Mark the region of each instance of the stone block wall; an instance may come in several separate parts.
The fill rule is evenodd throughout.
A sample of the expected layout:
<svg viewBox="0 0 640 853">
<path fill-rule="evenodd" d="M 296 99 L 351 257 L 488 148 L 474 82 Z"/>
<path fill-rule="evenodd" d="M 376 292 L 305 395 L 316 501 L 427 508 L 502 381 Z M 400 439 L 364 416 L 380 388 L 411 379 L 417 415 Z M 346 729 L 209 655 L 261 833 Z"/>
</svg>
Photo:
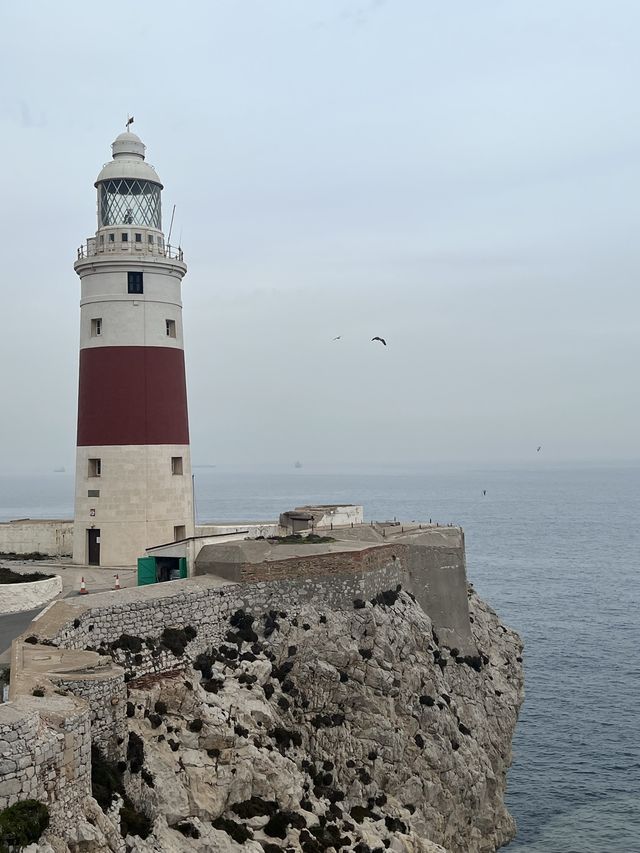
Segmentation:
<svg viewBox="0 0 640 853">
<path fill-rule="evenodd" d="M 124 743 L 126 732 L 126 687 L 123 670 L 100 678 L 72 678 L 55 674 L 50 675 L 51 680 L 60 689 L 67 690 L 75 696 L 85 699 L 89 706 L 91 737 L 92 743 L 97 745 L 106 756 L 113 761 L 117 761 L 124 757 L 125 748 Z"/>
<path fill-rule="evenodd" d="M 347 577 L 356 574 L 373 572 L 396 561 L 399 548 L 395 544 L 386 546 L 378 546 L 363 550 L 303 555 L 277 561 L 271 560 L 259 563 L 244 563 L 236 566 L 238 582 L 249 583 L 289 579 L 298 580 L 303 584 L 314 579 L 323 578 L 323 588 L 327 579 L 339 575 Z"/>
<path fill-rule="evenodd" d="M 46 698 L 22 697 L 17 701 L 0 706 L 0 811 L 23 799 L 36 799 L 49 807 L 51 832 L 63 835 L 70 821 L 76 820 L 82 802 L 91 792 L 90 769 L 91 745 L 89 710 L 85 703 L 66 697 L 55 696 Z"/>
<path fill-rule="evenodd" d="M 319 608 L 336 609 L 352 609 L 355 598 L 370 599 L 380 592 L 405 584 L 406 576 L 399 560 L 390 560 L 386 564 L 370 570 L 341 575 L 239 584 L 232 583 L 208 587 L 208 578 L 179 582 L 171 586 L 175 594 L 158 596 L 159 586 L 138 588 L 135 592 L 138 599 L 112 604 L 113 594 L 104 594 L 110 600 L 108 605 L 86 609 L 78 618 L 65 622 L 58 630 L 40 638 L 69 649 L 95 648 L 113 643 L 124 634 L 157 641 L 165 628 L 191 626 L 197 630 L 197 637 L 186 647 L 189 658 L 223 641 L 229 628 L 229 618 L 238 608 L 259 616 L 271 610 L 286 610 L 295 615 L 305 603 L 314 602 Z M 135 668 L 136 675 L 166 672 L 180 663 L 170 651 L 142 647 Z M 86 696 L 94 707 L 93 683 L 84 681 L 77 683 L 65 680 L 65 685 L 77 695 Z M 103 708 L 103 717 L 92 716 L 92 728 L 103 744 L 108 740 L 109 724 Z M 114 688 L 107 701 L 124 695 L 124 685 L 121 693 Z M 117 661 L 126 666 L 127 655 L 117 655 Z M 117 715 L 122 713 L 122 702 L 114 707 Z M 112 736 L 109 749 L 116 749 Z M 166 584 L 161 592 L 166 593 Z"/>
</svg>

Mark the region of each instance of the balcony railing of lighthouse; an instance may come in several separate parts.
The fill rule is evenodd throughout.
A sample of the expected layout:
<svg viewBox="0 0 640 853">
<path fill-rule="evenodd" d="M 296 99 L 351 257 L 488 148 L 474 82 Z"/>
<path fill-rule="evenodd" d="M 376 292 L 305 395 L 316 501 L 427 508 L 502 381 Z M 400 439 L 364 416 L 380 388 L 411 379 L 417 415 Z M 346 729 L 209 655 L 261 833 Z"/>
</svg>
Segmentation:
<svg viewBox="0 0 640 853">
<path fill-rule="evenodd" d="M 77 256 L 78 260 L 100 255 L 125 253 L 131 255 L 139 252 L 148 255 L 154 255 L 176 260 L 183 261 L 183 251 L 181 247 L 177 247 L 156 241 L 152 244 L 148 243 L 128 241 L 97 243 L 95 238 L 90 238 L 77 249 Z"/>
</svg>

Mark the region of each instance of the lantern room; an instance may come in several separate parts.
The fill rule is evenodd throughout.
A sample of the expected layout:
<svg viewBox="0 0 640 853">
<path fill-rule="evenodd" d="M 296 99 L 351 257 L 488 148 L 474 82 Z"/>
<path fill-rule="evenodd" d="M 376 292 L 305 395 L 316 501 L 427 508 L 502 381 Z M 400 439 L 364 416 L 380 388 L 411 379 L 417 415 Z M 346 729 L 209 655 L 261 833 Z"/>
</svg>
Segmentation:
<svg viewBox="0 0 640 853">
<path fill-rule="evenodd" d="M 163 187 L 159 178 L 152 166 L 145 161 L 145 146 L 137 135 L 130 132 L 120 133 L 112 145 L 113 159 L 104 166 L 95 183 L 98 193 L 98 229 L 116 226 L 137 226 L 161 231 L 161 191 Z"/>
</svg>

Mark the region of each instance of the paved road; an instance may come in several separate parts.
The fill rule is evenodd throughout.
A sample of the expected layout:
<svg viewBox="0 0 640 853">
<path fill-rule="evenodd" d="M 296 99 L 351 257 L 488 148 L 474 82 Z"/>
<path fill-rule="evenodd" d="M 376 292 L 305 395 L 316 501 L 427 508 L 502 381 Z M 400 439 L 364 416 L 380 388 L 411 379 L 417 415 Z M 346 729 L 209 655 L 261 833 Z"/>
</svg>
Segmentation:
<svg viewBox="0 0 640 853">
<path fill-rule="evenodd" d="M 8 662 L 8 653 L 13 639 L 24 631 L 29 624 L 36 615 L 41 612 L 42 607 L 35 610 L 11 614 L 0 614 L 0 662 Z"/>
</svg>

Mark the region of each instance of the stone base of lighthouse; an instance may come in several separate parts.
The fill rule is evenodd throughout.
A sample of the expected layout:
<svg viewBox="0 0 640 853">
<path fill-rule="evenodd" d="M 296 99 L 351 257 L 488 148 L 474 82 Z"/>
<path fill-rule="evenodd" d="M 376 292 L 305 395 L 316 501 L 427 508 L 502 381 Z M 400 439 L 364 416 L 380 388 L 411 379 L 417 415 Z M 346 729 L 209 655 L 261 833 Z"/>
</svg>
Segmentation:
<svg viewBox="0 0 640 853">
<path fill-rule="evenodd" d="M 132 565 L 136 557 L 143 556 L 147 548 L 193 536 L 194 530 L 190 450 L 188 445 L 112 445 L 108 446 L 81 446 L 77 448 L 76 469 L 75 519 L 73 542 L 73 561 L 83 565 L 120 566 Z"/>
</svg>

